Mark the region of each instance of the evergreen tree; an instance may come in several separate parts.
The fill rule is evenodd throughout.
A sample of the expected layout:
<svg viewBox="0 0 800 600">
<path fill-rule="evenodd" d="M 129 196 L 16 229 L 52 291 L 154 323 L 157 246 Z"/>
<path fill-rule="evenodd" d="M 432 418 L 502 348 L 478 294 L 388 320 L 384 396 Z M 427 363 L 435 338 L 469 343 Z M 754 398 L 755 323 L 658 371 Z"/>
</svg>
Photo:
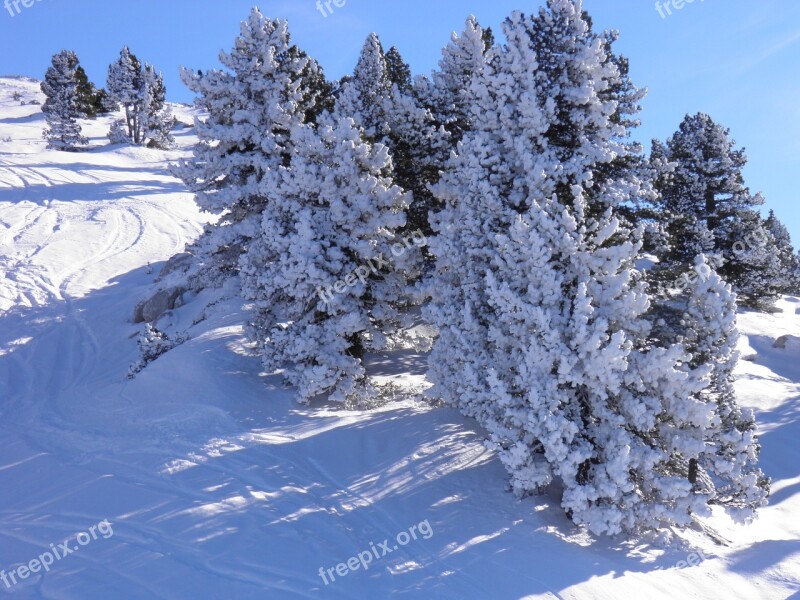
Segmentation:
<svg viewBox="0 0 800 600">
<path fill-rule="evenodd" d="M 135 55 L 131 53 L 126 45 L 121 51 L 119 59 L 108 67 L 107 90 L 110 97 L 125 113 L 124 125 L 127 130 L 127 136 L 133 144 L 138 145 L 143 144 L 141 123 L 139 121 L 143 111 L 139 110 L 141 99 L 141 94 L 143 87 L 143 71 L 142 64 Z"/>
<path fill-rule="evenodd" d="M 705 257 L 701 255 L 697 259 L 694 269 L 696 276 L 689 292 L 685 319 L 687 328 L 686 348 L 693 355 L 691 366 L 711 366 L 710 385 L 699 395 L 700 399 L 714 407 L 714 420 L 706 435 L 706 442 L 693 473 L 692 484 L 709 494 L 711 503 L 722 505 L 734 510 L 735 516 L 745 520 L 753 517 L 755 509 L 765 505 L 769 492 L 769 479 L 756 467 L 760 450 L 755 434 L 756 424 L 752 411 L 741 409 L 738 405 L 734 389 L 734 372 L 738 359 L 736 347 L 739 334 L 736 327 L 736 300 L 732 290 L 713 269 Z"/>
<path fill-rule="evenodd" d="M 93 83 L 88 78 L 82 66 L 78 65 L 76 69 L 76 78 L 78 82 L 79 109 L 83 116 L 89 118 L 93 118 L 100 114 L 109 112 L 105 106 L 105 100 L 107 95 L 104 89 L 97 89 Z"/>
<path fill-rule="evenodd" d="M 396 47 L 392 47 L 386 54 L 385 58 L 387 69 L 387 75 L 390 82 L 398 87 L 399 90 L 405 93 L 409 93 L 413 88 L 411 71 L 409 66 L 404 60 Z"/>
<path fill-rule="evenodd" d="M 440 332 L 429 361 L 434 395 L 456 405 L 487 428 L 511 477 L 511 486 L 518 495 L 533 493 L 555 481 L 562 487 L 562 506 L 573 520 L 600 534 L 691 523 L 694 514 L 706 514 L 710 495 L 694 487 L 688 478 L 690 461 L 699 459 L 714 409 L 696 397 L 707 385 L 708 367 L 691 369 L 683 346 L 654 347 L 648 342 L 649 326 L 644 317 L 649 301 L 635 265 L 642 245 L 618 214 L 620 207 L 647 193 L 648 182 L 639 178 L 638 146 L 628 139 L 640 93 L 629 80 L 623 62 L 610 51 L 614 35 L 594 33 L 579 0 L 549 0 L 536 17 L 514 14 L 505 24 L 506 45 L 491 51 L 484 72 L 472 81 L 473 126 L 435 191 L 446 207 L 433 222 L 438 235 L 430 242 L 437 261 L 437 279 L 431 286 L 432 301 L 424 313 Z"/>
<path fill-rule="evenodd" d="M 385 146 L 370 146 L 352 120 L 323 117 L 317 131 L 306 125 L 295 125 L 289 143 L 294 150 L 290 165 L 267 171 L 259 187 L 272 198 L 265 208 L 259 237 L 254 239 L 241 259 L 245 296 L 255 304 L 252 330 L 268 372 L 284 369 L 287 380 L 298 387 L 303 402 L 323 393 L 338 401 L 364 398 L 370 391 L 362 360 L 365 352 L 383 349 L 400 319 L 396 304 L 405 283 L 401 265 L 390 249 L 404 220 L 405 195 L 389 178 L 390 162 Z"/>
<path fill-rule="evenodd" d="M 239 257 L 260 229 L 261 216 L 272 194 L 260 185 L 267 173 L 289 163 L 292 142 L 289 135 L 293 127 L 315 117 L 318 99 L 325 91 L 319 67 L 300 50 L 291 45 L 286 21 L 265 18 L 257 9 L 253 9 L 241 29 L 232 51 L 220 56 L 224 69 L 195 72 L 184 69 L 181 75 L 186 86 L 198 95 L 196 103 L 208 116 L 195 124 L 200 143 L 194 149 L 194 159 L 176 168 L 176 173 L 196 196 L 196 201 L 202 210 L 220 216 L 218 223 L 210 227 L 191 250 L 198 256 L 200 265 L 197 284 L 201 286 L 222 284 L 239 271 Z"/>
<path fill-rule="evenodd" d="M 437 124 L 441 124 L 449 134 L 453 149 L 471 127 L 471 107 L 474 99 L 470 93 L 470 84 L 473 78 L 482 72 L 486 63 L 486 54 L 494 43 L 490 29 L 483 29 L 473 15 L 466 20 L 465 28 L 461 35 L 452 34 L 450 43 L 443 49 L 438 71 L 434 71 L 432 82 L 422 77 L 417 80 L 417 92 L 423 99 L 424 104 L 431 110 Z"/>
<path fill-rule="evenodd" d="M 109 102 L 108 95 L 105 89 L 100 88 L 95 90 L 94 96 L 92 100 L 94 114 L 97 115 L 107 114 L 114 111 L 109 109 Z"/>
<path fill-rule="evenodd" d="M 81 116 L 79 89 L 79 81 L 77 73 L 78 65 L 78 59 L 75 52 L 64 50 L 53 56 L 52 65 L 48 68 L 41 86 L 42 91 L 47 97 L 41 111 L 45 114 L 48 127 L 42 134 L 48 143 L 47 147 L 52 149 L 69 151 L 75 150 L 77 146 L 88 144 L 87 139 L 81 135 L 81 128 L 76 119 Z"/>
<path fill-rule="evenodd" d="M 175 121 L 165 106 L 166 89 L 163 82 L 163 76 L 155 71 L 153 66 L 141 63 L 126 45 L 121 52 L 119 59 L 109 67 L 107 87 L 112 102 L 124 110 L 126 119 L 121 123 L 114 123 L 109 134 L 112 143 L 118 143 L 124 140 L 135 145 L 146 145 L 162 148 L 168 147 L 173 141 L 169 133 Z M 124 128 L 125 135 L 121 136 Z"/>
<path fill-rule="evenodd" d="M 392 85 L 388 72 L 388 67 L 382 45 L 378 36 L 373 32 L 366 39 L 353 74 L 343 85 L 337 99 L 336 110 L 338 114 L 350 116 L 365 132 L 370 141 L 390 145 L 389 135 L 391 131 L 388 113 L 391 109 Z"/>
<path fill-rule="evenodd" d="M 785 273 L 779 249 L 773 236 L 767 229 L 759 213 L 753 210 L 745 210 L 726 222 L 718 229 L 716 237 L 720 246 L 724 248 L 730 248 L 730 254 L 721 258 L 722 266 L 718 267 L 720 275 L 735 283 L 734 287 L 741 305 L 760 310 L 770 311 L 785 287 Z"/>
<path fill-rule="evenodd" d="M 428 186 L 436 181 L 449 149 L 444 132 L 438 132 L 433 117 L 407 88 L 392 81 L 392 77 L 398 77 L 398 64 L 404 64 L 398 52 L 393 53 L 391 72 L 379 38 L 374 32 L 367 38 L 352 77 L 343 83 L 335 105 L 337 114 L 352 117 L 359 126 L 363 128 L 369 142 L 387 145 L 392 161 L 394 181 L 413 196 L 408 211 L 407 230 L 429 233 L 428 214 L 434 202 Z"/>
<path fill-rule="evenodd" d="M 335 101 L 333 85 L 328 81 L 322 68 L 316 60 L 310 57 L 302 50 L 293 44 L 285 56 L 290 73 L 293 64 L 305 61 L 305 67 L 298 75 L 300 85 L 299 90 L 300 111 L 304 116 L 304 122 L 314 124 L 320 116 L 324 111 L 333 112 Z"/>
<path fill-rule="evenodd" d="M 773 238 L 777 261 L 780 266 L 780 272 L 776 284 L 779 293 L 786 294 L 793 293 L 795 289 L 794 280 L 799 264 L 792 243 L 791 237 L 789 232 L 785 225 L 778 219 L 773 210 L 770 210 L 768 218 L 764 222 L 764 229 Z"/>
<path fill-rule="evenodd" d="M 164 149 L 168 148 L 175 142 L 170 133 L 174 125 L 175 120 L 166 104 L 166 90 L 161 73 L 157 73 L 154 67 L 150 65 L 145 65 L 142 79 L 143 83 L 140 104 L 137 109 L 140 113 L 139 119 L 142 129 L 141 139 L 148 140 L 148 146 Z"/>
<path fill-rule="evenodd" d="M 78 92 L 78 103 L 79 109 L 83 116 L 90 118 L 96 116 L 95 101 L 95 97 L 96 91 L 94 86 L 89 80 L 82 66 L 78 65 L 76 69 L 76 76 Z"/>
<path fill-rule="evenodd" d="M 654 144 L 654 153 L 672 165 L 672 171 L 659 180 L 660 205 L 666 224 L 668 246 L 653 274 L 656 284 L 662 288 L 670 286 L 681 274 L 690 270 L 696 255 L 705 254 L 714 265 L 722 278 L 732 284 L 744 305 L 762 307 L 774 302 L 776 265 L 773 246 L 761 223 L 756 208 L 764 203 L 761 195 L 752 195 L 744 183 L 742 171 L 747 161 L 745 150 L 737 148 L 728 130 L 714 122 L 707 114 L 686 115 L 677 132 L 664 145 Z M 754 243 L 746 244 L 745 239 L 758 240 Z"/>
</svg>

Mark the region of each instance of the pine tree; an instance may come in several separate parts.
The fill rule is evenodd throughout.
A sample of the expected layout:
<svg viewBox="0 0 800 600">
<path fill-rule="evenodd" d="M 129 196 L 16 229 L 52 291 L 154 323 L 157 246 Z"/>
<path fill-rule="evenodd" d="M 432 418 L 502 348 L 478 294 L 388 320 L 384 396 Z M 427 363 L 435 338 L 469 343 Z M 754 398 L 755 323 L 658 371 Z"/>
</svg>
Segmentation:
<svg viewBox="0 0 800 600">
<path fill-rule="evenodd" d="M 443 49 L 438 71 L 433 72 L 432 82 L 423 77 L 416 80 L 417 92 L 433 115 L 436 123 L 441 125 L 450 134 L 450 144 L 454 148 L 471 127 L 471 107 L 474 100 L 470 93 L 470 84 L 473 78 L 485 69 L 487 51 L 495 44 L 490 29 L 483 29 L 474 16 L 470 16 L 466 21 L 464 30 L 460 36 L 453 32 L 450 43 Z"/>
<path fill-rule="evenodd" d="M 100 114 L 104 114 L 110 112 L 105 106 L 107 95 L 105 89 L 97 89 L 94 84 L 90 81 L 82 66 L 78 65 L 76 69 L 76 78 L 78 82 L 79 109 L 82 115 L 88 118 L 93 118 Z"/>
<path fill-rule="evenodd" d="M 707 114 L 686 115 L 679 129 L 668 141 L 666 145 L 654 146 L 673 167 L 672 172 L 659 180 L 660 208 L 665 218 L 668 237 L 668 249 L 659 257 L 660 264 L 653 274 L 656 285 L 666 289 L 681 275 L 691 269 L 695 256 L 704 253 L 714 265 L 722 278 L 732 284 L 743 305 L 764 308 L 775 302 L 776 267 L 773 247 L 761 224 L 757 209 L 764 201 L 760 194 L 753 195 L 745 185 L 742 171 L 747 161 L 744 149 L 738 149 L 728 130 L 716 123 Z M 746 238 L 761 240 L 741 248 Z"/>
<path fill-rule="evenodd" d="M 77 146 L 88 144 L 87 139 L 81 135 L 81 128 L 76 119 L 81 116 L 79 90 L 79 80 L 77 75 L 78 59 L 75 52 L 64 50 L 53 56 L 52 61 L 52 66 L 48 68 L 41 89 L 47 98 L 42 108 L 47 121 L 48 127 L 42 134 L 48 143 L 48 148 L 67 151 L 75 150 Z"/>
<path fill-rule="evenodd" d="M 327 79 L 322 68 L 316 60 L 309 56 L 294 44 L 285 55 L 288 69 L 291 73 L 293 64 L 305 61 L 305 66 L 298 76 L 300 86 L 298 90 L 300 104 L 299 108 L 304 117 L 304 122 L 314 124 L 324 111 L 333 112 L 335 102 L 333 86 Z"/>
<path fill-rule="evenodd" d="M 769 479 L 756 467 L 760 450 L 756 437 L 756 424 L 752 411 L 741 409 L 738 405 L 734 388 L 734 370 L 738 361 L 737 342 L 739 336 L 736 326 L 736 299 L 730 286 L 723 281 L 702 254 L 697 258 L 694 269 L 696 275 L 688 295 L 688 304 L 685 317 L 687 332 L 685 343 L 687 350 L 693 355 L 691 366 L 711 366 L 710 384 L 698 397 L 714 407 L 714 420 L 706 435 L 704 450 L 698 458 L 696 477 L 693 482 L 696 488 L 703 488 L 711 497 L 710 502 L 732 509 L 735 516 L 744 520 L 752 518 L 756 509 L 765 505 L 769 490 Z"/>
<path fill-rule="evenodd" d="M 690 460 L 699 458 L 713 410 L 696 396 L 707 386 L 708 367 L 691 369 L 683 346 L 655 347 L 648 343 L 649 327 L 645 317 L 649 302 L 641 277 L 634 267 L 642 247 L 637 235 L 618 214 L 620 207 L 648 193 L 648 182 L 639 178 L 638 146 L 628 139 L 640 93 L 628 79 L 624 63 L 610 51 L 614 35 L 594 33 L 579 0 L 551 0 L 534 18 L 515 13 L 504 25 L 506 45 L 491 51 L 484 72 L 473 80 L 470 91 L 475 98 L 473 126 L 435 191 L 446 207 L 433 222 L 438 235 L 431 242 L 438 266 L 425 315 L 440 331 L 429 361 L 433 394 L 455 405 L 486 427 L 511 477 L 511 488 L 519 495 L 534 493 L 555 481 L 562 487 L 562 506 L 573 521 L 601 534 L 690 523 L 694 514 L 705 514 L 710 497 L 689 482 Z"/>
<path fill-rule="evenodd" d="M 260 186 L 272 200 L 266 205 L 259 237 L 253 240 L 242 258 L 243 292 L 254 304 L 253 333 L 268 372 L 284 369 L 287 380 L 298 387 L 302 402 L 324 393 L 339 401 L 366 398 L 370 388 L 362 361 L 364 353 L 385 348 L 388 336 L 401 320 L 396 304 L 404 285 L 403 266 L 390 249 L 404 220 L 405 196 L 389 179 L 390 161 L 385 146 L 370 146 L 352 120 L 323 117 L 317 131 L 307 125 L 294 125 L 290 145 L 294 150 L 290 164 L 267 172 Z"/>
<path fill-rule="evenodd" d="M 409 66 L 404 60 L 397 47 L 393 47 L 386 53 L 385 58 L 387 69 L 387 76 L 390 82 L 398 87 L 401 92 L 407 93 L 411 92 L 413 88 L 411 71 Z"/>
<path fill-rule="evenodd" d="M 76 69 L 76 75 L 78 94 L 78 103 L 79 109 L 83 116 L 91 118 L 97 115 L 95 104 L 95 97 L 96 91 L 94 86 L 89 80 L 82 66 L 78 65 Z"/>
<path fill-rule="evenodd" d="M 793 281 L 798 267 L 797 256 L 794 249 L 789 231 L 786 227 L 775 214 L 773 210 L 770 210 L 769 215 L 764 222 L 763 226 L 767 233 L 771 236 L 776 253 L 775 256 L 779 265 L 779 274 L 776 280 L 776 287 L 778 292 L 782 294 L 788 294 L 793 293 L 794 288 Z"/>
<path fill-rule="evenodd" d="M 352 77 L 343 83 L 335 105 L 337 114 L 352 117 L 359 126 L 363 128 L 369 142 L 387 145 L 392 159 L 393 176 L 396 183 L 413 195 L 408 212 L 407 230 L 429 233 L 428 214 L 435 204 L 428 186 L 437 180 L 449 148 L 445 131 L 437 131 L 432 114 L 420 104 L 403 79 L 404 62 L 397 49 L 392 53 L 391 68 L 377 35 L 373 33 L 367 38 Z M 402 85 L 397 84 L 391 77 L 396 77 Z"/>
<path fill-rule="evenodd" d="M 166 104 L 166 90 L 161 73 L 157 73 L 153 65 L 145 65 L 142 80 L 141 98 L 137 110 L 139 114 L 138 119 L 142 129 L 141 140 L 149 140 L 147 146 L 164 149 L 168 148 L 175 142 L 170 133 L 174 125 L 175 120 Z"/>
<path fill-rule="evenodd" d="M 318 113 L 317 103 L 325 101 L 326 85 L 318 65 L 291 44 L 286 21 L 266 18 L 255 8 L 241 27 L 232 52 L 220 55 L 224 70 L 210 70 L 203 73 L 183 70 L 183 82 L 198 95 L 197 104 L 209 116 L 195 124 L 200 141 L 194 150 L 194 159 L 179 166 L 175 171 L 196 195 L 196 200 L 202 210 L 222 217 L 217 224 L 209 228 L 192 250 L 198 256 L 202 267 L 197 285 L 220 285 L 239 272 L 239 257 L 259 230 L 262 213 L 272 194 L 259 184 L 267 173 L 287 164 L 292 153 L 290 133 L 294 126 L 315 118 Z"/>
<path fill-rule="evenodd" d="M 785 274 L 779 249 L 774 237 L 767 229 L 759 213 L 753 210 L 744 210 L 718 228 L 716 237 L 720 246 L 730 249 L 730 253 L 721 259 L 721 266 L 717 268 L 721 276 L 728 278 L 735 283 L 734 287 L 741 305 L 759 310 L 770 311 L 785 287 Z"/>
<path fill-rule="evenodd" d="M 127 130 L 127 136 L 132 143 L 136 145 L 143 144 L 141 123 L 138 121 L 142 113 L 139 109 L 143 84 L 143 71 L 142 64 L 126 45 L 121 51 L 119 59 L 109 66 L 107 82 L 107 92 L 114 103 L 121 106 L 125 114 L 124 126 Z"/>
<path fill-rule="evenodd" d="M 109 67 L 108 82 L 108 93 L 113 104 L 121 105 L 126 117 L 123 122 L 114 122 L 108 136 L 113 144 L 126 141 L 135 145 L 148 145 L 159 148 L 168 148 L 173 141 L 169 133 L 175 121 L 165 104 L 166 92 L 162 76 L 152 65 L 142 64 L 126 45 L 121 52 L 119 59 Z M 121 135 L 124 127 L 125 135 Z"/>
<path fill-rule="evenodd" d="M 347 115 L 354 119 L 357 124 L 364 129 L 367 137 L 374 143 L 383 143 L 388 146 L 390 145 L 389 135 L 391 131 L 388 113 L 391 109 L 392 85 L 388 72 L 388 67 L 382 45 L 378 36 L 373 32 L 366 39 L 353 74 L 344 84 L 337 99 L 336 110 L 340 115 Z"/>
</svg>

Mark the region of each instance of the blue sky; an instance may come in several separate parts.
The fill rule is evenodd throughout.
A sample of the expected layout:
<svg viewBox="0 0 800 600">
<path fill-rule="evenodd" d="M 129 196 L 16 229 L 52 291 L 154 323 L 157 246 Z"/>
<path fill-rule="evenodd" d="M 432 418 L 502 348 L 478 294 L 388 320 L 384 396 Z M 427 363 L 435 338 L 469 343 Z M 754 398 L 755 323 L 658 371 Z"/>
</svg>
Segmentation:
<svg viewBox="0 0 800 600">
<path fill-rule="evenodd" d="M 745 175 L 751 189 L 765 193 L 767 203 L 789 227 L 796 245 L 800 247 L 800 212 L 794 179 L 800 171 L 800 2 L 793 0 L 685 0 L 680 10 L 681 0 L 669 0 L 669 10 L 658 11 L 653 0 L 583 0 L 598 28 L 618 28 L 622 36 L 617 49 L 631 59 L 633 81 L 649 90 L 636 136 L 647 143 L 653 137 L 666 138 L 676 129 L 685 113 L 703 111 L 730 128 L 738 143 L 747 148 L 750 161 Z M 188 101 L 192 98 L 181 85 L 176 72 L 181 65 L 204 69 L 216 65 L 219 49 L 228 49 L 254 0 L 25 0 L 33 5 L 12 16 L 0 3 L 0 75 L 19 74 L 41 78 L 52 54 L 63 48 L 75 49 L 91 79 L 103 85 L 106 69 L 124 44 L 164 72 L 171 100 Z M 364 39 L 370 31 L 378 32 L 387 48 L 396 44 L 416 74 L 429 72 L 435 65 L 451 31 L 460 30 L 467 15 L 473 12 L 483 24 L 497 28 L 511 10 L 533 11 L 540 3 L 532 0 L 348 0 L 325 17 L 317 9 L 315 0 L 270 0 L 259 4 L 266 15 L 288 18 L 294 41 L 319 60 L 331 78 L 351 72 Z"/>
</svg>

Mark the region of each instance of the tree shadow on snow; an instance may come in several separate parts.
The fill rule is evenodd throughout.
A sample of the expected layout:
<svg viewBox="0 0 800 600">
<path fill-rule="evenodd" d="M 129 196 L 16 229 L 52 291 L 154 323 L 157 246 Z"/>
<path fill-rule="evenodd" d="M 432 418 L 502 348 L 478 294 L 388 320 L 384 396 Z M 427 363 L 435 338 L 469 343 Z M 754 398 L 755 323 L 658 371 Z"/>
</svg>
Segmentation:
<svg viewBox="0 0 800 600">
<path fill-rule="evenodd" d="M 57 200 L 61 202 L 95 201 L 110 201 L 141 196 L 154 196 L 160 194 L 167 194 L 185 192 L 185 186 L 177 182 L 172 182 L 157 180 L 133 180 L 135 181 L 70 183 L 59 183 L 55 185 L 47 185 L 41 184 L 29 185 L 23 188 L 0 188 L 0 202 L 16 202 L 27 201 L 41 204 L 45 202 Z"/>
<path fill-rule="evenodd" d="M 133 335 L 142 328 L 128 322 L 136 300 L 147 293 L 155 275 L 142 268 L 115 278 L 109 285 L 78 300 L 0 314 L 0 350 L 22 336 L 36 339 L 0 356 L 0 374 L 9 375 L 23 360 L 52 356 L 52 382 L 36 400 L 47 410 L 63 411 L 64 427 L 83 428 L 78 463 L 54 442 L 43 450 L 70 464 L 65 485 L 81 486 L 94 508 L 63 502 L 47 505 L 44 521 L 91 513 L 114 522 L 114 538 L 92 548 L 92 581 L 116 585 L 122 565 L 135 565 L 137 576 L 127 582 L 158 581 L 160 595 L 183 594 L 195 584 L 204 597 L 262 598 L 270 589 L 280 597 L 408 597 L 517 599 L 526 596 L 559 597 L 568 588 L 598 578 L 673 568 L 688 555 L 686 550 L 670 549 L 654 560 L 642 558 L 645 547 L 607 538 L 594 540 L 567 521 L 554 494 L 519 500 L 505 490 L 506 472 L 495 455 L 483 446 L 484 432 L 455 410 L 405 403 L 372 411 L 350 411 L 328 404 L 298 405 L 276 377 L 263 376 L 259 360 L 244 349 L 237 302 L 226 305 L 207 319 L 198 319 L 200 299 L 189 303 L 167 319 L 187 326 L 192 339 L 151 363 L 132 383 L 124 379 L 125 369 L 136 353 Z M 327 586 L 317 573 L 377 547 L 388 539 L 390 552 Z M 29 506 L 25 492 L 4 486 L 3 508 Z M 93 336 L 64 335 L 63 328 L 76 326 L 75 314 L 94 331 Z M 403 368 L 424 373 L 424 356 L 402 355 Z M 75 341 L 89 355 L 69 360 L 64 350 Z M 399 374 L 385 356 L 373 365 L 380 373 Z M 398 545 L 398 535 L 415 527 L 417 539 Z M 14 480 L 16 469 L 0 470 L 0 485 Z M 742 553 L 742 569 L 760 568 L 749 554 Z M 796 545 L 774 544 L 773 553 L 796 552 Z M 116 407 L 125 408 L 114 421 L 99 418 Z M 18 395 L 22 381 L 13 380 L 6 392 Z M 102 392 L 82 403 L 76 401 L 90 389 Z M 55 474 L 49 475 L 50 494 L 59 484 Z M 10 407 L 33 398 L 11 397 Z M 422 537 L 422 523 L 429 523 L 431 535 Z"/>
</svg>

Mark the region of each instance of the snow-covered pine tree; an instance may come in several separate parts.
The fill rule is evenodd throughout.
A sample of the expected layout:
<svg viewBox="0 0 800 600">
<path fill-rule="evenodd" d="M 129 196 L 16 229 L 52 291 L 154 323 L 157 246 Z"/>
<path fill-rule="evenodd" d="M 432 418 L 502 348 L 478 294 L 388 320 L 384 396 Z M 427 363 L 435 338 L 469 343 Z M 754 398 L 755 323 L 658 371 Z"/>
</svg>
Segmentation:
<svg viewBox="0 0 800 600">
<path fill-rule="evenodd" d="M 775 294 L 768 289 L 761 295 L 758 291 L 773 277 L 775 270 L 773 249 L 769 249 L 768 238 L 764 233 L 756 208 L 765 202 L 759 194 L 752 195 L 744 183 L 742 172 L 747 160 L 744 149 L 738 149 L 728 130 L 716 123 L 707 114 L 686 115 L 678 130 L 661 149 L 666 160 L 673 164 L 674 171 L 659 181 L 660 205 L 669 237 L 669 249 L 660 259 L 659 267 L 652 274 L 659 287 L 668 287 L 683 273 L 690 271 L 695 257 L 702 252 L 714 264 L 723 279 L 733 285 L 742 304 L 762 308 L 774 301 Z M 746 238 L 764 240 L 741 250 Z"/>
<path fill-rule="evenodd" d="M 333 85 L 327 79 L 322 68 L 316 60 L 309 56 L 301 49 L 294 44 L 286 54 L 280 57 L 286 61 L 288 70 L 292 73 L 292 65 L 305 60 L 305 66 L 299 75 L 300 86 L 298 91 L 299 97 L 299 108 L 304 117 L 304 122 L 313 124 L 324 111 L 332 112 L 335 104 Z"/>
<path fill-rule="evenodd" d="M 301 402 L 325 393 L 337 401 L 366 398 L 370 388 L 362 362 L 364 352 L 382 349 L 401 318 L 397 304 L 405 284 L 403 265 L 390 249 L 405 221 L 406 196 L 390 179 L 391 163 L 385 145 L 371 146 L 351 119 L 323 116 L 317 130 L 307 125 L 294 125 L 289 144 L 294 150 L 290 165 L 268 170 L 259 184 L 263 194 L 269 194 L 270 202 L 265 206 L 260 236 L 252 241 L 242 259 L 243 293 L 255 305 L 252 331 L 268 372 L 283 370 L 288 381 L 299 388 Z"/>
<path fill-rule="evenodd" d="M 442 51 L 442 57 L 439 62 L 439 69 L 433 73 L 431 81 L 424 77 L 417 78 L 415 85 L 416 91 L 423 103 L 431 112 L 437 124 L 442 126 L 450 135 L 450 143 L 454 149 L 471 125 L 471 107 L 473 99 L 469 92 L 471 79 L 484 70 L 486 62 L 486 54 L 493 44 L 493 37 L 490 29 L 483 29 L 474 16 L 470 16 L 466 21 L 464 30 L 460 36 L 453 31 L 450 42 Z"/>
<path fill-rule="evenodd" d="M 184 69 L 181 75 L 186 86 L 198 95 L 196 104 L 209 115 L 195 124 L 200 143 L 194 147 L 194 159 L 176 167 L 175 172 L 195 194 L 196 201 L 202 210 L 220 216 L 218 223 L 208 228 L 191 250 L 199 259 L 200 267 L 195 284 L 199 287 L 221 285 L 239 273 L 239 258 L 253 237 L 260 234 L 261 215 L 272 194 L 260 185 L 266 173 L 288 163 L 291 152 L 290 132 L 296 125 L 317 117 L 317 104 L 325 92 L 320 67 L 291 44 L 286 21 L 266 18 L 254 8 L 246 21 L 241 24 L 240 33 L 231 52 L 219 55 L 224 69 L 195 72 Z"/>
<path fill-rule="evenodd" d="M 148 145 L 159 148 L 168 148 L 172 142 L 170 131 L 174 124 L 174 119 L 165 104 L 166 92 L 162 74 L 158 73 L 152 65 L 142 64 L 126 45 L 121 52 L 119 59 L 109 67 L 107 86 L 111 103 L 121 106 L 125 113 L 125 120 L 113 123 L 109 136 L 112 143 L 119 143 L 123 141 L 137 145 Z"/>
<path fill-rule="evenodd" d="M 794 295 L 800 295 L 800 250 L 794 257 L 794 262 L 795 266 L 793 271 L 793 275 L 790 281 L 790 293 Z"/>
<path fill-rule="evenodd" d="M 629 140 L 632 113 L 641 97 L 610 50 L 614 35 L 593 33 L 579 0 L 552 0 L 533 18 L 515 12 L 504 25 L 506 45 L 491 51 L 485 71 L 473 80 L 473 126 L 435 191 L 447 208 L 434 219 L 438 236 L 430 242 L 438 264 L 427 316 L 441 331 L 429 361 L 434 393 L 484 424 L 510 475 L 512 489 L 519 495 L 531 494 L 556 481 L 562 488 L 562 506 L 573 521 L 601 534 L 689 523 L 695 514 L 706 512 L 709 495 L 694 489 L 688 478 L 689 460 L 699 457 L 713 410 L 695 397 L 706 385 L 707 369 L 689 369 L 683 346 L 653 347 L 647 344 L 647 296 L 635 264 L 642 244 L 615 214 L 621 205 L 648 192 L 631 157 L 641 149 Z"/>
<path fill-rule="evenodd" d="M 145 64 L 142 79 L 141 99 L 136 109 L 139 113 L 138 121 L 141 125 L 142 132 L 141 136 L 142 140 L 147 140 L 147 146 L 164 149 L 168 148 L 175 142 L 170 133 L 174 126 L 175 120 L 170 110 L 166 105 L 166 88 L 163 81 L 163 75 L 155 70 L 152 65 Z"/>
<path fill-rule="evenodd" d="M 138 145 L 143 144 L 141 125 L 138 120 L 141 115 L 141 111 L 137 109 L 141 101 L 141 93 L 143 86 L 143 71 L 141 63 L 126 45 L 121 51 L 118 60 L 109 66 L 107 80 L 107 90 L 110 100 L 118 106 L 121 106 L 126 118 L 122 124 L 125 128 L 127 137 L 132 143 Z"/>
<path fill-rule="evenodd" d="M 389 64 L 378 36 L 372 32 L 366 40 L 353 74 L 342 85 L 336 103 L 336 114 L 350 116 L 365 130 L 369 142 L 387 145 L 391 155 L 395 182 L 413 195 L 408 212 L 407 230 L 429 232 L 428 213 L 433 207 L 433 198 L 427 186 L 436 181 L 449 149 L 446 132 L 437 130 L 432 114 L 420 104 L 404 78 L 405 64 L 399 52 L 395 49 Z"/>
<path fill-rule="evenodd" d="M 111 125 L 107 136 L 111 144 L 124 144 L 129 143 L 130 139 L 124 122 L 123 120 L 114 120 Z"/>
<path fill-rule="evenodd" d="M 43 137 L 48 141 L 47 147 L 52 149 L 68 151 L 75 150 L 77 146 L 88 144 L 87 139 L 81 135 L 81 128 L 76 119 L 81 115 L 79 93 L 79 83 L 77 75 L 78 59 L 75 53 L 71 51 L 65 50 L 53 55 L 51 64 L 40 87 L 47 98 L 41 109 L 45 116 L 48 127 L 43 133 Z"/>
<path fill-rule="evenodd" d="M 787 294 L 794 293 L 795 287 L 793 281 L 799 265 L 788 229 L 775 214 L 771 209 L 768 216 L 763 225 L 767 233 L 772 236 L 778 262 L 780 266 L 780 272 L 777 283 L 778 292 L 782 294 Z"/>
<path fill-rule="evenodd" d="M 722 259 L 722 266 L 718 267 L 721 276 L 732 278 L 739 303 L 747 307 L 767 311 L 772 309 L 785 286 L 784 269 L 781 260 L 780 252 L 775 239 L 765 226 L 760 214 L 754 210 L 743 210 L 736 213 L 736 218 L 728 220 L 719 226 L 715 237 L 722 248 L 730 248 L 730 255 Z"/>
<path fill-rule="evenodd" d="M 389 78 L 388 67 L 382 45 L 377 34 L 372 33 L 366 39 L 353 74 L 342 86 L 336 104 L 337 114 L 350 116 L 364 130 L 367 137 L 373 142 L 379 142 L 389 146 L 389 135 L 391 131 L 388 113 L 392 96 L 392 83 Z"/>
<path fill-rule="evenodd" d="M 747 520 L 753 517 L 756 509 L 765 505 L 769 492 L 769 480 L 757 466 L 760 449 L 756 437 L 756 424 L 752 411 L 739 408 L 734 389 L 734 370 L 738 361 L 737 344 L 739 335 L 736 326 L 736 298 L 730 286 L 723 281 L 706 258 L 701 255 L 695 260 L 693 284 L 688 292 L 688 304 L 684 318 L 686 331 L 685 347 L 692 355 L 691 365 L 696 367 L 711 366 L 710 385 L 699 395 L 700 399 L 714 407 L 714 419 L 706 435 L 706 443 L 693 474 L 694 484 L 711 492 L 711 503 L 726 506 L 738 519 Z"/>
</svg>

